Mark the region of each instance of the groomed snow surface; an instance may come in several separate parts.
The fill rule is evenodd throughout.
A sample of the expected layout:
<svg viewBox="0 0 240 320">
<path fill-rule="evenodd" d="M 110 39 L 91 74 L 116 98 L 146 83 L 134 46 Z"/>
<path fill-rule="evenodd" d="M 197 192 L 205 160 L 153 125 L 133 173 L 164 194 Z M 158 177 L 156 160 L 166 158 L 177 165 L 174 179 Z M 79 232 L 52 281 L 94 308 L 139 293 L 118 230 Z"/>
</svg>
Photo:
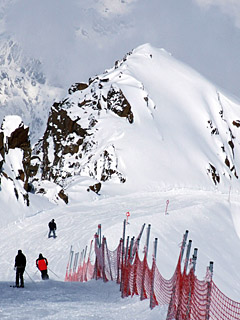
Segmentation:
<svg viewBox="0 0 240 320">
<path fill-rule="evenodd" d="M 179 253 L 181 240 L 185 230 L 189 229 L 189 239 L 193 239 L 193 247 L 198 247 L 198 257 L 196 273 L 199 279 L 203 279 L 210 260 L 214 261 L 214 280 L 218 287 L 230 298 L 240 302 L 240 291 L 240 239 L 239 196 L 232 190 L 227 194 L 217 192 L 183 189 L 176 189 L 172 191 L 130 194 L 126 196 L 97 197 L 93 200 L 79 199 L 76 192 L 69 205 L 51 205 L 50 209 L 35 212 L 30 215 L 28 211 L 19 213 L 19 219 L 2 227 L 0 231 L 0 289 L 1 293 L 0 314 L 0 319 L 130 319 L 166 319 L 167 306 L 154 308 L 151 312 L 149 305 L 149 300 L 141 301 L 136 297 L 122 299 L 118 285 L 114 283 L 104 283 L 100 280 L 86 283 L 65 283 L 64 280 L 71 244 L 75 252 L 81 252 L 91 241 L 99 223 L 102 225 L 102 233 L 107 239 L 109 250 L 115 249 L 122 234 L 122 226 L 128 210 L 131 214 L 127 228 L 127 236 L 137 236 L 143 224 L 151 224 L 151 230 L 149 256 L 149 264 L 151 261 L 153 238 L 158 237 L 157 265 L 163 276 L 168 279 L 173 275 Z M 12 288 L 15 279 L 14 260 L 18 249 L 22 249 L 27 258 L 27 264 L 25 276 L 25 288 Z M 42 281 L 35 265 L 35 261 L 40 252 L 49 260 L 49 281 Z M 47 238 L 48 228 L 48 223 L 53 217 L 57 224 L 57 239 Z M 141 240 L 141 248 L 145 245 L 146 229 Z M 42 207 L 42 200 L 40 196 L 38 208 Z M 167 200 L 169 200 L 167 215 L 165 213 Z M 3 213 L 0 218 L 5 219 Z"/>
</svg>

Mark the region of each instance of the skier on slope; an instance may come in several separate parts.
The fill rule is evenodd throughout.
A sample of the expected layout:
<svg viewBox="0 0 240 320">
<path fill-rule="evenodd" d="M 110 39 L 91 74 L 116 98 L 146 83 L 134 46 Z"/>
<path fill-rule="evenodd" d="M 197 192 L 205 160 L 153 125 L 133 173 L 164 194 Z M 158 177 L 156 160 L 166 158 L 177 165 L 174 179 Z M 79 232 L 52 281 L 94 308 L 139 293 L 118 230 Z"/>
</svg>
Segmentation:
<svg viewBox="0 0 240 320">
<path fill-rule="evenodd" d="M 49 278 L 47 271 L 47 268 L 48 262 L 46 258 L 45 258 L 40 252 L 39 257 L 36 261 L 36 265 L 39 270 L 40 270 L 43 281 L 44 280 L 50 279 Z"/>
<path fill-rule="evenodd" d="M 51 233 L 53 233 L 53 237 L 56 238 L 56 235 L 55 230 L 57 229 L 56 224 L 53 218 L 49 223 L 48 225 L 49 227 L 48 239 L 49 238 L 51 237 Z"/>
<path fill-rule="evenodd" d="M 19 277 L 21 282 L 20 287 L 24 287 L 24 281 L 23 274 L 25 270 L 26 264 L 26 258 L 24 254 L 23 255 L 22 250 L 18 250 L 18 253 L 16 257 L 15 258 L 15 264 L 14 268 L 16 271 L 16 287 L 19 287 Z"/>
</svg>

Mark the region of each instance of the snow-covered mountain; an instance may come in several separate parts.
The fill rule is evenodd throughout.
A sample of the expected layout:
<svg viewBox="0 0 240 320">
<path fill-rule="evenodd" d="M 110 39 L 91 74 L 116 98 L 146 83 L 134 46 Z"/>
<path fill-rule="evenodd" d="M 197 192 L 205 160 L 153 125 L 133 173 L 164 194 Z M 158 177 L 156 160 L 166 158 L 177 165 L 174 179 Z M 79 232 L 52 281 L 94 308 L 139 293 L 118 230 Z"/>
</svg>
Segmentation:
<svg viewBox="0 0 240 320">
<path fill-rule="evenodd" d="M 18 43 L 3 33 L 0 37 L 0 118 L 1 122 L 5 115 L 19 115 L 23 119 L 24 123 L 30 127 L 31 140 L 36 141 L 40 137 L 43 132 L 50 108 L 54 100 L 56 100 L 62 95 L 62 90 L 56 87 L 50 86 L 44 74 L 41 62 L 38 60 L 25 56 L 22 49 Z"/>
<path fill-rule="evenodd" d="M 0 132 L 0 170 L 1 184 L 0 199 L 1 203 L 0 214 L 0 258 L 2 265 L 0 272 L 1 288 L 9 285 L 13 278 L 12 261 L 19 247 L 27 256 L 26 290 L 32 298 L 27 307 L 32 317 L 37 313 L 32 305 L 38 306 L 39 314 L 44 314 L 39 305 L 39 295 L 42 301 L 55 290 L 60 290 L 60 300 L 54 306 L 58 319 L 62 315 L 65 287 L 64 283 L 53 284 L 53 290 L 39 283 L 39 277 L 35 269 L 35 260 L 40 251 L 48 257 L 50 270 L 51 280 L 64 280 L 70 245 L 80 252 L 89 242 L 96 231 L 97 224 L 101 223 L 111 249 L 115 249 L 122 232 L 122 222 L 127 211 L 132 212 L 126 234 L 130 236 L 137 235 L 142 224 L 147 223 L 152 225 L 151 237 L 158 238 L 160 243 L 157 256 L 157 264 L 163 276 L 168 279 L 172 276 L 179 252 L 179 244 L 186 229 L 190 231 L 194 246 L 199 248 L 196 276 L 203 280 L 209 260 L 214 261 L 214 280 L 222 292 L 232 299 L 239 301 L 239 272 L 240 262 L 239 239 L 240 235 L 239 202 L 239 156 L 240 104 L 224 94 L 196 72 L 173 58 L 169 53 L 146 44 L 137 48 L 115 63 L 114 67 L 84 83 L 80 82 L 71 86 L 63 101 L 55 102 L 50 110 L 44 133 L 36 143 L 31 142 L 29 128 L 18 115 L 5 115 Z M 116 296 L 111 317 L 116 318 L 116 309 L 122 304 L 127 304 L 129 309 L 134 310 L 137 302 L 136 320 L 142 318 L 142 309 L 148 307 L 146 302 L 134 300 L 123 300 Z M 93 316 L 92 308 L 96 306 L 97 300 L 93 293 L 98 283 L 89 284 L 88 303 L 84 304 L 87 319 Z M 53 217 L 57 223 L 57 239 L 47 239 L 47 224 Z M 146 319 L 166 318 L 166 310 L 159 307 L 152 312 L 145 309 Z M 10 290 L 4 300 L 3 314 L 9 314 L 13 297 L 20 300 Z M 74 293 L 85 286 L 72 285 L 68 290 L 67 299 L 74 305 Z M 107 315 L 112 300 L 106 297 L 106 304 L 101 309 L 101 315 Z M 76 313 L 79 317 L 82 313 L 77 299 Z M 128 318 L 130 312 L 119 315 L 120 319 Z M 151 241 L 149 253 L 153 250 Z M 143 235 L 143 247 L 146 235 Z M 74 315 L 67 315 L 72 320 Z M 94 315 L 100 311 L 96 308 Z"/>
<path fill-rule="evenodd" d="M 194 189 L 219 190 L 226 192 L 231 188 L 238 192 L 239 186 L 240 156 L 239 152 L 240 134 L 240 104 L 230 99 L 200 75 L 185 65 L 176 60 L 164 50 L 154 48 L 147 44 L 137 48 L 125 56 L 122 61 L 116 61 L 115 66 L 102 74 L 90 79 L 88 83 L 75 83 L 62 101 L 54 103 L 50 111 L 46 128 L 42 138 L 32 147 L 30 160 L 25 171 L 27 183 L 24 190 L 47 195 L 51 200 L 59 198 L 68 203 L 72 185 L 81 184 L 83 188 L 83 194 L 93 191 L 101 195 L 110 195 L 113 191 L 122 194 L 146 190 L 166 190 L 185 187 Z"/>
</svg>

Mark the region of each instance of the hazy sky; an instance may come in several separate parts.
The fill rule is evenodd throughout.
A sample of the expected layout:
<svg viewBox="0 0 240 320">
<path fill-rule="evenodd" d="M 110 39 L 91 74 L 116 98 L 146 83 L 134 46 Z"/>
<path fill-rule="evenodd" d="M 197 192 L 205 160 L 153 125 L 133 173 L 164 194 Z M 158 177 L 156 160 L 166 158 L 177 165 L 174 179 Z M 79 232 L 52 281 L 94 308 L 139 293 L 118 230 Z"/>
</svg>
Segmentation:
<svg viewBox="0 0 240 320">
<path fill-rule="evenodd" d="M 240 0 L 87 0 L 11 0 L 14 5 L 9 5 L 5 12 L 5 32 L 14 36 L 28 54 L 41 59 L 52 82 L 59 85 L 68 87 L 76 81 L 87 81 L 89 77 L 93 76 L 113 66 L 115 61 L 122 58 L 127 52 L 144 43 L 150 43 L 157 47 L 166 49 L 176 58 L 191 66 L 213 82 L 230 92 L 240 97 Z"/>
</svg>

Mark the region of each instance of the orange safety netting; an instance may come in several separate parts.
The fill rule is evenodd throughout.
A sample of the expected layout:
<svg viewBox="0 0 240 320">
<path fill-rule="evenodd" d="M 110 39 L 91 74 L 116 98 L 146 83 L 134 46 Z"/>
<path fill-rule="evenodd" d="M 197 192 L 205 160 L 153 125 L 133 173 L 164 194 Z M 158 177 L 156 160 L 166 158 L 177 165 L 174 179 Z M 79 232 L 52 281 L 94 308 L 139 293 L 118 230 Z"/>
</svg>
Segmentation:
<svg viewBox="0 0 240 320">
<path fill-rule="evenodd" d="M 206 278 L 202 281 L 198 280 L 194 272 L 194 268 L 190 266 L 190 270 L 187 274 L 186 266 L 182 269 L 181 263 L 182 259 L 180 254 L 176 268 L 172 278 L 168 280 L 164 279 L 157 267 L 154 256 L 151 269 L 148 265 L 146 252 L 142 261 L 140 260 L 138 252 L 138 237 L 133 245 L 131 253 L 129 248 L 123 248 L 123 240 L 120 240 L 119 244 L 116 249 L 112 251 L 108 249 L 106 240 L 103 236 L 102 245 L 99 244 L 97 235 L 95 235 L 94 254 L 95 262 L 91 261 L 91 248 L 87 259 L 81 259 L 78 266 L 74 271 L 71 267 L 71 262 L 67 267 L 65 281 L 78 281 L 82 282 L 94 279 L 103 279 L 103 281 L 115 281 L 120 284 L 121 293 L 123 297 L 139 295 L 141 300 L 146 299 L 150 299 L 150 307 L 153 308 L 158 305 L 168 305 L 168 310 L 166 320 L 235 320 L 240 320 L 240 303 L 234 301 L 225 296 L 218 288 L 213 281 L 211 272 L 207 270 Z"/>
</svg>

